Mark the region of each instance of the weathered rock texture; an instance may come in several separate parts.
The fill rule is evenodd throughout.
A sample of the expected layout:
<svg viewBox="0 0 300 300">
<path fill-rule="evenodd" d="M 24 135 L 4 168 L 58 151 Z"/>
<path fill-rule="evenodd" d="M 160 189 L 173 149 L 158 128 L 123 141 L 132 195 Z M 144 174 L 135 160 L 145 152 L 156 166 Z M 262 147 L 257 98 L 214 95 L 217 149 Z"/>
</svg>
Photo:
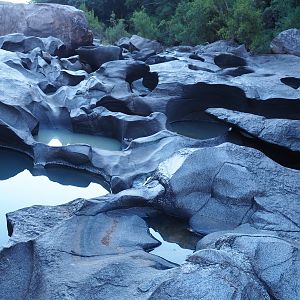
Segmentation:
<svg viewBox="0 0 300 300">
<path fill-rule="evenodd" d="M 300 30 L 298 29 L 288 29 L 288 30 L 281 32 L 278 36 L 274 38 L 270 46 L 273 53 L 278 54 L 291 54 L 295 55 L 300 56 Z"/>
<path fill-rule="evenodd" d="M 252 136 L 272 144 L 287 148 L 292 151 L 300 152 L 300 120 L 274 119 L 270 119 L 263 117 L 241 112 L 228 110 L 220 108 L 215 109 L 210 109 L 206 110 L 209 114 L 231 125 L 236 126 Z"/>
<path fill-rule="evenodd" d="M 74 8 L 75 7 L 55 4 L 14 4 L 6 2 L 0 2 L 0 35 L 4 35 L 12 33 L 22 33 L 28 36 L 33 36 L 45 38 L 52 36 L 62 40 L 70 52 L 74 51 L 78 46 L 89 45 L 92 43 L 92 34 L 88 27 L 88 23 L 83 12 Z"/>
<path fill-rule="evenodd" d="M 61 58 L 64 45 L 58 38 L 38 38 L 34 32 L 30 36 L 16 34 L 0 37 L 0 146 L 15 149 L 29 155 L 39 169 L 54 164 L 85 170 L 103 176 L 111 187 L 113 194 L 88 200 L 81 198 L 57 207 L 35 206 L 7 214 L 9 242 L 0 252 L 0 299 L 165 299 L 300 299 L 299 275 L 300 211 L 300 171 L 280 165 L 267 156 L 268 152 L 252 143 L 252 148 L 244 146 L 243 140 L 262 140 L 267 144 L 276 144 L 276 154 L 293 153 L 292 159 L 299 161 L 299 70 L 300 58 L 294 55 L 249 56 L 244 46 L 225 41 L 197 47 L 184 46 L 174 47 L 157 55 L 157 44 L 134 36 L 129 45 L 136 47 L 127 52 L 124 60 L 119 60 L 120 47 L 95 47 L 97 53 L 84 60 L 82 54 Z M 147 252 L 160 244 L 150 234 L 146 218 L 163 213 L 187 220 L 192 231 L 206 236 L 198 242 L 197 251 L 180 267 Z M 83 144 L 54 147 L 35 141 L 35 135 L 41 127 L 60 128 L 97 135 L 111 136 L 122 142 L 120 151 L 109 151 Z M 40 29 L 64 16 L 73 27 L 73 16 L 79 16 L 79 30 L 72 28 L 74 35 L 60 37 L 70 50 L 76 46 L 71 40 L 85 41 L 89 36 L 82 23 L 81 13 L 68 7 L 62 7 L 55 17 L 51 13 L 60 7 L 56 5 L 25 5 L 0 4 L 1 14 L 10 7 L 23 16 L 15 25 L 29 27 L 21 22 L 34 7 L 41 14 L 45 9 L 45 25 L 30 18 L 30 30 Z M 228 131 L 208 140 L 197 140 L 166 130 L 172 121 L 211 121 L 206 113 L 207 108 L 209 113 L 254 137 L 249 138 Z M 6 28 L 13 28 L 10 19 L 1 19 Z M 150 67 L 139 58 L 152 63 Z"/>
</svg>

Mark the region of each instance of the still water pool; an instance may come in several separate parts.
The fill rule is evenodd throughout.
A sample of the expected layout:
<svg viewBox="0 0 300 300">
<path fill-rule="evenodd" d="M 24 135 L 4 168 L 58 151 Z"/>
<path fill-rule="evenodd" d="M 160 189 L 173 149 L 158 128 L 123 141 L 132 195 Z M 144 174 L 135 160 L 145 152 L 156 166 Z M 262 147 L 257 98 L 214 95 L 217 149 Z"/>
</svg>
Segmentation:
<svg viewBox="0 0 300 300">
<path fill-rule="evenodd" d="M 122 144 L 117 140 L 112 138 L 101 136 L 97 136 L 79 133 L 75 133 L 65 129 L 43 129 L 43 128 L 39 130 L 39 134 L 33 137 L 38 142 L 46 144 L 50 146 L 58 147 L 60 146 L 74 144 L 87 144 L 94 147 L 107 150 L 116 151 L 120 150 Z"/>
<path fill-rule="evenodd" d="M 5 214 L 22 208 L 34 205 L 59 205 L 73 200 L 77 198 L 89 198 L 96 197 L 107 194 L 109 189 L 108 185 L 100 178 L 84 172 L 68 168 L 60 167 L 52 167 L 44 169 L 34 169 L 33 164 L 31 159 L 25 155 L 11 150 L 0 149 L 0 247 L 6 243 L 8 239 L 7 235 Z"/>
<path fill-rule="evenodd" d="M 229 127 L 221 123 L 212 122 L 208 121 L 178 121 L 170 123 L 170 129 L 175 132 L 182 135 L 196 139 L 201 139 L 201 140 L 213 138 L 222 135 L 227 131 Z"/>
<path fill-rule="evenodd" d="M 195 251 L 197 243 L 202 237 L 193 233 L 186 228 L 188 227 L 187 223 L 176 218 L 168 216 L 162 214 L 155 217 L 151 217 L 146 220 L 147 224 L 148 224 L 151 235 L 161 242 L 161 245 L 153 249 L 150 253 L 161 257 L 171 262 L 178 264 L 184 263 L 188 255 L 190 255 Z"/>
</svg>

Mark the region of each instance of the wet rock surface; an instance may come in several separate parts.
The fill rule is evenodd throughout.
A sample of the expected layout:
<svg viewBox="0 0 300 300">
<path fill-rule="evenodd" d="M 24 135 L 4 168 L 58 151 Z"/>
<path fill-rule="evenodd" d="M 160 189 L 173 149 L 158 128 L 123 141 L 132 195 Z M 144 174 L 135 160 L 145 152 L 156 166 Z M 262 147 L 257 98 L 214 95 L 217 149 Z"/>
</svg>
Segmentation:
<svg viewBox="0 0 300 300">
<path fill-rule="evenodd" d="M 0 251 L 0 271 L 4 276 L 0 283 L 0 299 L 289 299 L 298 299 L 300 291 L 299 275 L 300 209 L 300 171 L 278 164 L 259 150 L 232 142 L 229 131 L 211 139 L 197 140 L 169 131 L 171 122 L 184 121 L 211 120 L 205 110 L 215 117 L 256 138 L 294 153 L 298 159 L 300 96 L 297 82 L 300 58 L 294 55 L 271 55 L 253 56 L 246 52 L 245 47 L 224 41 L 208 45 L 192 47 L 173 47 L 159 54 L 158 44 L 135 37 L 124 41 L 119 46 L 126 48 L 129 43 L 135 48 L 120 60 L 113 56 L 100 63 L 83 59 L 81 55 L 63 58 L 55 52 L 61 50 L 66 43 L 50 38 L 46 41 L 35 36 L 11 35 L 0 37 L 0 146 L 14 149 L 28 154 L 37 168 L 55 164 L 88 171 L 103 176 L 111 186 L 112 194 L 92 199 L 78 199 L 60 206 L 35 206 L 6 214 L 10 241 Z M 183 265 L 177 265 L 148 252 L 160 244 L 150 233 L 146 219 L 164 214 L 183 219 L 189 223 L 189 227 L 199 238 L 196 251 Z M 34 137 L 41 128 L 61 128 L 94 135 L 105 135 L 118 139 L 122 145 L 120 151 L 110 151 L 84 144 L 75 144 L 57 147 L 36 142 Z M 137 59 L 142 58 L 151 65 Z"/>
</svg>

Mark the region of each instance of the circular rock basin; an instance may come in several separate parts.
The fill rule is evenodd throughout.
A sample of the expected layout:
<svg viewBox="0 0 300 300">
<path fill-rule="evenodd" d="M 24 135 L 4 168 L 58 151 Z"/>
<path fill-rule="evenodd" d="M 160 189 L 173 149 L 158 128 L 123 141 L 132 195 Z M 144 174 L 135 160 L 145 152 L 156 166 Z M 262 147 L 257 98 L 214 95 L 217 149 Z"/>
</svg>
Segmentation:
<svg viewBox="0 0 300 300">
<path fill-rule="evenodd" d="M 103 181 L 101 177 L 97 177 L 85 172 L 63 167 L 52 167 L 44 169 L 34 169 L 32 160 L 24 154 L 13 151 L 0 148 L 0 166 L 1 164 L 0 174 L 0 247 L 4 245 L 8 239 L 7 235 L 5 214 L 22 208 L 34 205 L 57 205 L 65 203 L 81 197 L 86 199 L 107 194 L 109 189 L 108 184 Z"/>
<path fill-rule="evenodd" d="M 79 133 L 75 133 L 65 129 L 43 129 L 43 128 L 39 130 L 39 134 L 33 137 L 38 142 L 46 144 L 50 146 L 57 147 L 65 145 L 78 144 L 87 144 L 93 147 L 113 151 L 119 151 L 121 148 L 121 143 L 117 140 L 112 138 L 101 136 L 97 136 Z"/>
<path fill-rule="evenodd" d="M 220 136 L 227 132 L 229 127 L 224 124 L 215 122 L 207 121 L 178 121 L 170 123 L 170 129 L 175 132 L 177 133 L 191 138 L 204 140 Z"/>
<path fill-rule="evenodd" d="M 186 258 L 194 252 L 196 248 L 197 243 L 202 237 L 193 233 L 187 229 L 187 223 L 179 219 L 172 217 L 164 215 L 159 215 L 155 217 L 150 217 L 146 219 L 151 235 L 161 242 L 161 245 L 157 247 L 149 252 L 153 254 L 161 257 L 169 261 L 177 264 L 181 264 L 185 262 Z"/>
</svg>

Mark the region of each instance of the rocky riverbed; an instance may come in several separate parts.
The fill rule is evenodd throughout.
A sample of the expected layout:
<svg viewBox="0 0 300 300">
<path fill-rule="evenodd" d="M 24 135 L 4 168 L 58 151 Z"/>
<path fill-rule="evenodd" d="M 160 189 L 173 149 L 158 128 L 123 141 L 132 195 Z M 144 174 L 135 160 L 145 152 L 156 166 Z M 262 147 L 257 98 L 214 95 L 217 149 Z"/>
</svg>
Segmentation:
<svg viewBox="0 0 300 300">
<path fill-rule="evenodd" d="M 226 40 L 194 47 L 184 46 L 163 49 L 159 43 L 136 36 L 123 39 L 113 46 L 93 45 L 85 18 L 80 11 L 66 6 L 52 5 L 13 5 L 0 2 L 0 25 L 3 21 L 0 41 L 0 147 L 26 154 L 32 163 L 31 174 L 53 166 L 68 167 L 105 180 L 110 193 L 93 199 L 79 198 L 68 203 L 59 195 L 59 206 L 36 205 L 7 213 L 7 228 L 10 239 L 0 250 L 0 299 L 249 299 L 300 299 L 300 56 L 288 54 L 252 55 L 242 46 Z M 194 248 L 182 264 L 173 263 L 171 258 L 158 256 L 160 252 L 152 251 L 162 243 L 152 235 L 154 226 L 149 220 L 166 220 L 170 218 L 180 221 L 180 237 L 176 237 L 176 221 L 172 230 L 173 239 L 188 249 Z M 52 144 L 38 138 L 43 131 L 60 142 L 54 131 L 60 132 L 69 142 Z M 33 12 L 43 11 L 46 17 L 37 21 Z M 56 28 L 65 20 L 64 35 Z M 102 139 L 112 139 L 107 142 L 109 147 L 101 147 Z M 78 142 L 70 138 L 82 134 Z M 23 13 L 22 23 L 15 17 Z M 9 18 L 10 9 L 14 9 L 13 18 Z M 56 24 L 42 31 L 46 24 Z M 0 191 L 1 202 L 7 201 Z M 97 136 L 100 142 L 92 145 Z"/>
</svg>

